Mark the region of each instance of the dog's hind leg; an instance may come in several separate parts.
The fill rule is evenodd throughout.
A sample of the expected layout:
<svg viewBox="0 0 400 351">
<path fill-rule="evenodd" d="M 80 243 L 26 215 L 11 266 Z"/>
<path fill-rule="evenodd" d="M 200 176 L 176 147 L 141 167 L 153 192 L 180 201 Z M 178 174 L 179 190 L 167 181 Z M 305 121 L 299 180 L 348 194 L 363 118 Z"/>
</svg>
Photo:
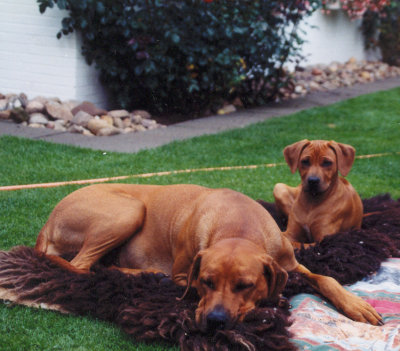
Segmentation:
<svg viewBox="0 0 400 351">
<path fill-rule="evenodd" d="M 61 266 L 72 271 L 87 272 L 94 263 L 111 250 L 123 244 L 142 227 L 146 214 L 145 205 L 140 200 L 114 192 L 107 192 L 96 198 L 89 196 L 79 196 L 66 201 L 62 200 L 52 213 L 39 235 L 35 249 L 37 252 L 46 254 L 51 259 Z M 69 263 L 58 256 L 67 254 L 73 252 L 78 253 Z"/>
<path fill-rule="evenodd" d="M 118 204 L 118 213 L 115 213 L 112 219 L 107 222 L 99 220 L 99 221 L 94 220 L 90 227 L 90 231 L 86 237 L 82 247 L 77 256 L 71 262 L 76 268 L 89 270 L 91 266 L 112 249 L 122 244 L 138 231 L 142 227 L 146 213 L 144 204 L 136 199 L 122 198 Z"/>
</svg>

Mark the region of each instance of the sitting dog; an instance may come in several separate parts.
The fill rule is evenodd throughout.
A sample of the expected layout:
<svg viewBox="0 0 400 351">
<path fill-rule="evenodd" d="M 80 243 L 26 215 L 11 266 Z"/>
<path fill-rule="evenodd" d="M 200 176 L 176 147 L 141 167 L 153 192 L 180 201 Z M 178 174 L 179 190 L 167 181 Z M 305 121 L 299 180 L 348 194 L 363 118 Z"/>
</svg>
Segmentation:
<svg viewBox="0 0 400 351">
<path fill-rule="evenodd" d="M 299 243 L 312 243 L 321 241 L 325 236 L 352 229 L 360 229 L 363 215 L 363 207 L 361 199 L 350 183 L 344 178 L 339 176 L 338 172 L 345 177 L 349 172 L 355 159 L 355 150 L 352 146 L 331 141 L 317 140 L 312 141 L 302 140 L 286 147 L 283 152 L 286 161 L 293 174 L 298 168 L 301 178 L 301 185 L 293 187 L 280 183 L 275 185 L 273 193 L 278 210 L 288 217 L 288 223 L 285 235 L 291 240 L 295 247 L 300 247 Z"/>
<path fill-rule="evenodd" d="M 134 274 L 142 272 L 162 272 L 171 276 L 176 284 L 197 289 L 200 299 L 196 313 L 196 322 L 203 331 L 231 327 L 239 321 L 263 299 L 277 300 L 287 281 L 287 272 L 294 271 L 303 274 L 311 285 L 325 296 L 339 309 L 352 319 L 377 325 L 381 323 L 381 317 L 367 302 L 347 291 L 333 278 L 314 274 L 296 261 L 291 243 L 284 237 L 270 214 L 257 202 L 242 194 L 228 189 L 211 189 L 194 185 L 172 185 L 166 186 L 118 184 L 100 184 L 82 188 L 68 195 L 57 205 L 39 234 L 35 248 L 37 252 L 42 253 L 65 268 L 78 273 L 88 272 L 94 263 L 115 248 L 115 269 Z M 77 252 L 70 263 L 59 256 Z"/>
</svg>

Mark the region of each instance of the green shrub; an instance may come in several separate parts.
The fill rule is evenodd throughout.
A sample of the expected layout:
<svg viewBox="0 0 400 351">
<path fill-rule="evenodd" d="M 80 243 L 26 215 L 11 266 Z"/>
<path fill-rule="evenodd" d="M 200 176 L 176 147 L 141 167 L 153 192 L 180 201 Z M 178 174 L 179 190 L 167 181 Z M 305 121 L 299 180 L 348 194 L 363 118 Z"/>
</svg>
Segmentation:
<svg viewBox="0 0 400 351">
<path fill-rule="evenodd" d="M 383 10 L 379 12 L 368 11 L 364 14 L 362 26 L 365 42 L 367 48 L 374 48 L 378 47 L 381 51 L 383 61 L 391 65 L 395 65 L 400 66 L 400 0 L 391 0 L 389 4 L 383 8 Z"/>
<path fill-rule="evenodd" d="M 184 0 L 179 1 L 167 0 L 37 0 L 41 12 L 56 5 L 62 9 L 67 9 L 69 14 L 62 22 L 62 28 L 57 37 L 64 36 L 76 29 L 82 36 L 82 51 L 88 63 L 95 62 L 103 84 L 108 88 L 118 105 L 127 108 L 144 108 L 161 113 L 186 113 L 195 111 L 200 112 L 220 105 L 222 101 L 231 100 L 238 96 L 246 106 L 264 103 L 276 95 L 280 87 L 286 83 L 287 78 L 282 73 L 282 65 L 289 61 L 295 61 L 301 58 L 299 50 L 302 42 L 296 30 L 298 22 L 318 7 L 320 1 L 284 0 Z"/>
</svg>

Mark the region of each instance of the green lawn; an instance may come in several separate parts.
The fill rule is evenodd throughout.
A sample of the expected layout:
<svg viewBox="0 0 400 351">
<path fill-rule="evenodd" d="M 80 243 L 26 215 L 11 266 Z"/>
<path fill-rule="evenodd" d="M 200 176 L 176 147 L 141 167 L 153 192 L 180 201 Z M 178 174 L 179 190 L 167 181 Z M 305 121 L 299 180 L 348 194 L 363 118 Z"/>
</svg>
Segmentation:
<svg viewBox="0 0 400 351">
<path fill-rule="evenodd" d="M 353 99 L 327 107 L 310 109 L 287 117 L 274 119 L 245 128 L 210 136 L 201 137 L 134 154 L 107 153 L 10 137 L 0 137 L 0 186 L 95 178 L 202 167 L 248 165 L 283 162 L 282 149 L 287 145 L 302 139 L 330 139 L 353 145 L 359 155 L 382 153 L 392 153 L 388 156 L 356 160 L 348 178 L 363 198 L 388 192 L 395 198 L 400 198 L 400 153 L 400 125 L 400 88 Z M 88 318 L 65 316 L 56 313 L 0 304 L 0 350 L 153 350 L 165 350 L 170 348 L 136 343 L 110 324 Z M 37 234 L 55 204 L 78 186 L 0 192 L 0 249 L 8 249 L 16 245 L 34 245 Z M 272 200 L 272 188 L 277 181 L 294 185 L 299 182 L 299 176 L 291 174 L 286 165 L 277 167 L 224 171 L 202 172 L 145 178 L 131 178 L 125 182 L 159 184 L 192 183 L 215 187 L 229 187 L 243 192 L 255 199 Z"/>
</svg>

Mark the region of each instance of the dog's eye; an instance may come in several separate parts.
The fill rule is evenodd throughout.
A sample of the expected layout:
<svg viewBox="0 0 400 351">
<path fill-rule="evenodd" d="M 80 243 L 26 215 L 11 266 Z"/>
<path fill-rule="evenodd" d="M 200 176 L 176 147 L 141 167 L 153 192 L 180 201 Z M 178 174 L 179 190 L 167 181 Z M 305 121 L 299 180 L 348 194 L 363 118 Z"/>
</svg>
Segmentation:
<svg viewBox="0 0 400 351">
<path fill-rule="evenodd" d="M 239 292 L 250 288 L 254 286 L 254 284 L 252 283 L 248 283 L 240 282 L 237 284 L 236 285 L 234 290 L 237 292 Z"/>
<path fill-rule="evenodd" d="M 310 160 L 308 159 L 304 159 L 302 160 L 301 161 L 301 165 L 306 167 L 310 166 Z"/>
<path fill-rule="evenodd" d="M 209 288 L 213 290 L 215 289 L 215 286 L 212 280 L 210 279 L 201 279 L 201 283 L 205 285 Z"/>
<path fill-rule="evenodd" d="M 333 164 L 332 161 L 328 160 L 324 160 L 322 164 L 323 167 L 328 167 L 332 165 Z"/>
</svg>

